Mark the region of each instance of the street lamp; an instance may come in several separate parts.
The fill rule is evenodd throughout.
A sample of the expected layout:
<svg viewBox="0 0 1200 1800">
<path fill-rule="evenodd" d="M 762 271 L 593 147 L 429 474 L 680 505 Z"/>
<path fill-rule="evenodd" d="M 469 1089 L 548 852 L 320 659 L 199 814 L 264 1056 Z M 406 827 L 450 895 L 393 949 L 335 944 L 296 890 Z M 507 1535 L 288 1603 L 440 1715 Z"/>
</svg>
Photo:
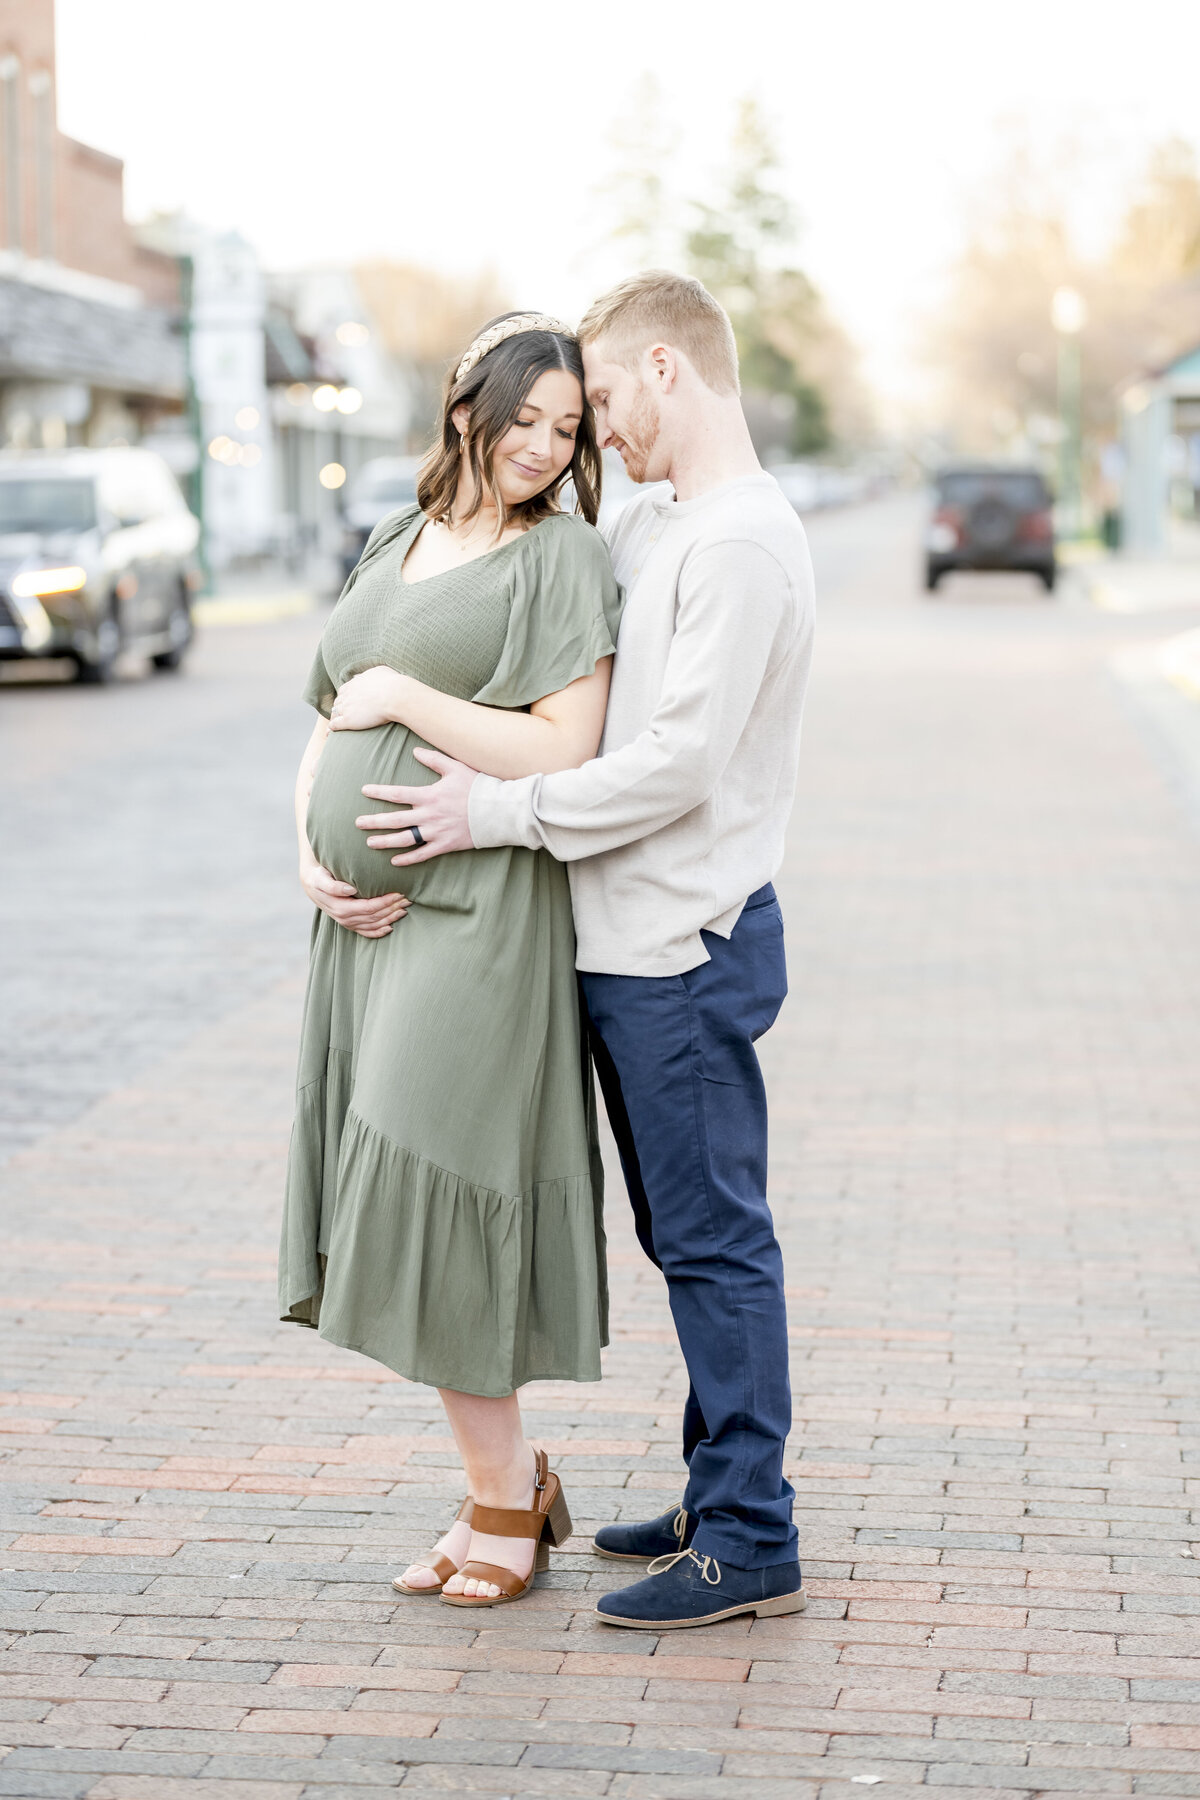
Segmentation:
<svg viewBox="0 0 1200 1800">
<path fill-rule="evenodd" d="M 1057 378 L 1060 435 L 1059 456 L 1059 489 L 1064 536 L 1077 539 L 1082 530 L 1082 445 L 1080 337 L 1088 318 L 1086 300 L 1077 290 L 1069 286 L 1062 286 L 1054 291 L 1051 302 L 1051 321 L 1058 338 Z"/>
</svg>

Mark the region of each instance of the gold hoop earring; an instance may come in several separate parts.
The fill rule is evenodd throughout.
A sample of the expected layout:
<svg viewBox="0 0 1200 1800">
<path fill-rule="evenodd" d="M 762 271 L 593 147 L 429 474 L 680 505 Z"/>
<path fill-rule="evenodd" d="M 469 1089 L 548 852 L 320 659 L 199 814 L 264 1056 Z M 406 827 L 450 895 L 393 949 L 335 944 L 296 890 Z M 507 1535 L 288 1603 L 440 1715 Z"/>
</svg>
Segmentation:
<svg viewBox="0 0 1200 1800">
<path fill-rule="evenodd" d="M 460 434 L 460 455 L 466 455 L 467 441 L 465 434 Z"/>
</svg>

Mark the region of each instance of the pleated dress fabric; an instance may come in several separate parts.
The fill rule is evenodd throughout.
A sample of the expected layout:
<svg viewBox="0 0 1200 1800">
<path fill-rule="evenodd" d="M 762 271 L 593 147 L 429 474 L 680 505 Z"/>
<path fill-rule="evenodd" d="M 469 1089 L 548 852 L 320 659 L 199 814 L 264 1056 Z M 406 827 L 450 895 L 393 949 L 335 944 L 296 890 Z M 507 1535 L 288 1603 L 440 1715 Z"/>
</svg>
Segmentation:
<svg viewBox="0 0 1200 1800">
<path fill-rule="evenodd" d="M 498 1397 L 533 1379 L 597 1380 L 608 1326 L 600 1166 L 593 1094 L 574 971 L 574 936 L 566 869 L 545 851 L 511 847 L 456 853 L 398 870 L 353 821 L 377 805 L 361 796 L 364 783 L 419 785 L 437 779 L 412 753 L 423 741 L 401 725 L 331 733 L 319 759 L 307 815 L 307 836 L 320 863 L 366 896 L 401 890 L 414 904 L 388 937 L 367 940 L 315 914 L 279 1261 L 280 1314 L 417 1382 Z M 424 515 L 409 507 L 378 526 L 326 627 L 305 697 L 327 717 L 339 685 L 361 670 L 383 663 L 450 694 L 504 708 L 522 708 L 590 672 L 614 649 L 621 600 L 600 535 L 576 516 L 556 515 L 461 568 L 406 584 L 400 570 Z"/>
</svg>

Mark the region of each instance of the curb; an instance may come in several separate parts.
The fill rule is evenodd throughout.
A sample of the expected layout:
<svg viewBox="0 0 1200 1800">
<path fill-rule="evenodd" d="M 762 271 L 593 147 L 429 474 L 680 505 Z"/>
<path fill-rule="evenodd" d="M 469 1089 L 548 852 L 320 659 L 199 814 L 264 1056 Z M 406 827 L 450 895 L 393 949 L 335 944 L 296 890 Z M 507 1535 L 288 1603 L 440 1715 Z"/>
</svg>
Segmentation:
<svg viewBox="0 0 1200 1800">
<path fill-rule="evenodd" d="M 1193 700 L 1200 700 L 1200 629 L 1195 629 L 1169 640 L 1158 648 L 1157 659 L 1161 672 L 1174 686 Z"/>
<path fill-rule="evenodd" d="M 1129 616 L 1197 610 L 1200 605 L 1200 567 L 1163 564 L 1141 570 L 1100 568 L 1084 566 L 1078 570 L 1087 597 L 1093 605 L 1104 611 Z"/>
<path fill-rule="evenodd" d="M 317 596 L 308 590 L 295 590 L 272 595 L 211 597 L 197 601 L 192 608 L 192 616 L 197 624 L 206 627 L 257 624 L 300 615 L 316 610 Z"/>
</svg>

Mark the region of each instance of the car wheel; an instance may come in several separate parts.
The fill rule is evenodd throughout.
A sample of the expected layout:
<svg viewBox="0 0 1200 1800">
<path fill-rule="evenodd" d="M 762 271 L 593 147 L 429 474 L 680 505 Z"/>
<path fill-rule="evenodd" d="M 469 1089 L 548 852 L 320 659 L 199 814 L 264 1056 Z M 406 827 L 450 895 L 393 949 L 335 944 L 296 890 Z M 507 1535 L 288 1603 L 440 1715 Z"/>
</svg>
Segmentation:
<svg viewBox="0 0 1200 1800">
<path fill-rule="evenodd" d="M 927 564 L 925 576 L 925 587 L 928 592 L 936 591 L 943 572 L 931 564 Z"/>
<path fill-rule="evenodd" d="M 104 685 L 110 680 L 121 648 L 120 628 L 114 611 L 110 608 L 95 628 L 95 651 L 88 657 L 77 651 L 75 655 L 77 682 L 82 685 Z"/>
<path fill-rule="evenodd" d="M 1041 580 L 1046 591 L 1053 592 L 1056 586 L 1057 570 L 1055 565 L 1051 565 L 1039 571 Z"/>
<path fill-rule="evenodd" d="M 168 621 L 168 630 L 171 640 L 169 649 L 152 655 L 151 662 L 155 670 L 168 672 L 178 670 L 192 642 L 194 628 L 186 595 L 181 589 Z"/>
</svg>

